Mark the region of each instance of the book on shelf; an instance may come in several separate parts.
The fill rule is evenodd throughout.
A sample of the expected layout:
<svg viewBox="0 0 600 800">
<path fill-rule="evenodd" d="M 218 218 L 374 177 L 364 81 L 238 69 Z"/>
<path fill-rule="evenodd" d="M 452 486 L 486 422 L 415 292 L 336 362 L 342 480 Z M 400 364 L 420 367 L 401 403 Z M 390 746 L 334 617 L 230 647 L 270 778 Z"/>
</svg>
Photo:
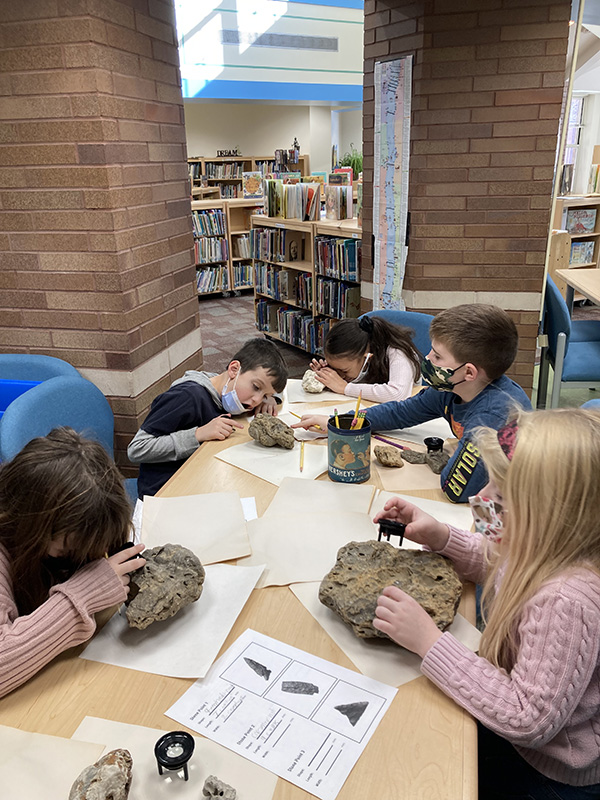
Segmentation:
<svg viewBox="0 0 600 800">
<path fill-rule="evenodd" d="M 325 213 L 326 219 L 335 220 L 339 220 L 352 218 L 353 214 L 353 207 L 352 186 L 338 186 L 329 184 L 325 186 Z"/>
<path fill-rule="evenodd" d="M 351 186 L 353 182 L 353 168 L 349 166 L 350 167 L 339 167 L 334 169 L 334 174 L 345 173 L 349 174 L 349 182 Z"/>
<path fill-rule="evenodd" d="M 252 265 L 249 263 L 233 263 L 233 282 L 234 288 L 249 286 L 252 286 L 253 281 L 252 278 Z"/>
<path fill-rule="evenodd" d="M 584 234 L 594 232 L 596 220 L 597 210 L 584 208 L 568 208 L 566 211 L 566 229 L 571 234 Z"/>
<path fill-rule="evenodd" d="M 593 261 L 595 242 L 593 241 L 576 241 L 571 243 L 570 264 L 572 265 L 583 264 L 587 264 Z"/>
<path fill-rule="evenodd" d="M 242 179 L 243 162 L 216 162 L 206 161 L 205 166 L 207 178 L 212 179 Z"/>
<path fill-rule="evenodd" d="M 271 172 L 264 175 L 264 179 L 275 180 L 281 180 L 285 184 L 295 184 L 301 182 L 302 177 L 300 172 Z"/>
<path fill-rule="evenodd" d="M 253 228 L 251 232 L 251 258 L 273 262 L 280 262 L 285 260 L 286 244 L 286 240 L 288 231 L 284 228 Z"/>
<path fill-rule="evenodd" d="M 302 261 L 304 257 L 303 249 L 304 239 L 301 231 L 286 231 L 285 242 L 285 256 L 284 260 L 290 262 Z"/>
<path fill-rule="evenodd" d="M 328 178 L 326 183 L 331 185 L 344 186 L 350 185 L 351 181 L 351 176 L 346 171 L 338 172 L 337 171 L 328 174 Z"/>
<path fill-rule="evenodd" d="M 207 293 L 217 291 L 227 291 L 229 288 L 228 275 L 226 267 L 215 267 L 197 271 L 197 289 L 198 293 Z"/>
<path fill-rule="evenodd" d="M 222 236 L 226 234 L 226 225 L 224 212 L 220 209 L 207 209 L 203 210 L 193 210 L 192 215 L 193 231 L 195 236 Z"/>
<path fill-rule="evenodd" d="M 255 318 L 258 331 L 278 333 L 278 320 L 277 313 L 279 306 L 264 299 L 260 299 L 256 304 L 255 309 Z"/>
<path fill-rule="evenodd" d="M 361 266 L 362 244 L 360 239 L 351 239 L 333 238 L 329 236 L 316 236 L 315 241 L 315 270 L 317 274 L 344 280 L 357 282 Z"/>
<path fill-rule="evenodd" d="M 587 194 L 596 194 L 600 193 L 600 164 L 592 164 L 590 170 L 589 180 L 588 181 Z"/>
<path fill-rule="evenodd" d="M 258 171 L 251 172 L 242 172 L 242 183 L 243 197 L 247 199 L 262 199 L 264 195 L 263 190 L 263 185 L 262 174 Z"/>
<path fill-rule="evenodd" d="M 234 258 L 238 258 L 251 259 L 251 253 L 250 236 L 247 234 L 241 234 L 232 238 L 232 248 L 233 252 L 232 254 Z"/>
<path fill-rule="evenodd" d="M 268 216 L 302 220 L 315 221 L 319 218 L 320 206 L 320 184 L 310 183 L 285 184 L 280 179 L 265 179 L 265 211 Z"/>
<path fill-rule="evenodd" d="M 360 314 L 360 286 L 355 284 L 348 284 L 335 280 L 322 277 L 317 277 L 317 312 L 339 319 L 350 318 L 357 318 Z"/>
<path fill-rule="evenodd" d="M 207 263 L 224 262 L 228 260 L 228 244 L 226 238 L 212 237 L 202 237 L 194 239 L 195 260 L 197 264 Z"/>
<path fill-rule="evenodd" d="M 363 184 L 362 180 L 359 180 L 356 185 L 357 191 L 357 220 L 359 225 L 362 226 L 362 217 L 363 195 Z"/>
<path fill-rule="evenodd" d="M 302 177 L 302 182 L 308 183 L 309 182 L 314 183 L 318 183 L 320 186 L 320 191 L 321 199 L 325 198 L 324 197 L 324 188 L 327 174 L 323 172 L 314 172 L 309 176 Z"/>
</svg>

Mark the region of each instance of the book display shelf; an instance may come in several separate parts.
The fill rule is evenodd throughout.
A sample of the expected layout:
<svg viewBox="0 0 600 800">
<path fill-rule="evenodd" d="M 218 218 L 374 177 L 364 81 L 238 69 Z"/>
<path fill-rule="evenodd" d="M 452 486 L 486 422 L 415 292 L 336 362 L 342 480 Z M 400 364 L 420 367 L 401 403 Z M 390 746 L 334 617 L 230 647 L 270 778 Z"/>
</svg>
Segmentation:
<svg viewBox="0 0 600 800">
<path fill-rule="evenodd" d="M 555 280 L 560 291 L 565 297 L 567 287 L 565 282 L 553 273 L 558 268 L 598 268 L 600 248 L 600 196 L 596 195 L 586 196 L 562 196 L 557 198 L 553 224 L 553 232 L 551 240 L 549 269 Z M 586 299 L 576 292 L 575 301 Z"/>
<path fill-rule="evenodd" d="M 275 164 L 274 155 L 270 156 L 234 156 L 210 158 L 200 157 L 188 158 L 190 179 L 193 197 L 196 189 L 200 188 L 204 177 L 207 188 L 218 189 L 221 199 L 243 199 L 242 182 L 242 172 L 259 172 L 263 175 L 273 171 Z M 308 155 L 299 155 L 298 171 L 304 176 L 310 175 L 310 159 Z"/>
<path fill-rule="evenodd" d="M 360 316 L 360 284 L 361 230 L 356 220 L 307 222 L 254 215 L 251 219 L 252 228 L 251 245 L 255 294 L 255 316 L 257 328 L 268 336 L 285 342 L 312 354 L 322 354 L 324 339 L 331 325 L 340 318 Z"/>
<path fill-rule="evenodd" d="M 205 200 L 192 202 L 192 216 L 194 231 L 194 241 L 197 291 L 200 296 L 252 288 L 252 262 L 250 256 L 250 217 L 261 210 L 261 206 L 251 200 Z"/>
</svg>

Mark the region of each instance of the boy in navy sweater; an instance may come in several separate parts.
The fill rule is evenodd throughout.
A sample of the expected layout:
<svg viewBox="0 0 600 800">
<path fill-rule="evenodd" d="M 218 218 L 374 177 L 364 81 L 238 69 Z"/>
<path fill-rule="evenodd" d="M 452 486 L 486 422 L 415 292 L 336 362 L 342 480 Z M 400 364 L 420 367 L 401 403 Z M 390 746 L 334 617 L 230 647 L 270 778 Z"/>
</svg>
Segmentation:
<svg viewBox="0 0 600 800">
<path fill-rule="evenodd" d="M 229 363 L 226 370 L 219 374 L 195 371 L 188 371 L 153 401 L 148 415 L 128 447 L 128 458 L 134 463 L 139 463 L 138 496 L 154 495 L 204 441 L 227 439 L 235 429 L 244 427 L 230 417 L 253 409 L 258 413 L 277 414 L 277 405 L 273 395 L 285 388 L 288 372 L 284 359 L 275 345 L 267 340 L 255 338 L 246 342 Z"/>
<path fill-rule="evenodd" d="M 451 502 L 467 502 L 469 497 L 478 493 L 489 480 L 478 451 L 471 441 L 472 431 L 481 425 L 498 429 L 506 424 L 510 412 L 516 407 L 531 408 L 529 399 L 519 385 L 504 375 L 516 357 L 518 342 L 517 328 L 509 315 L 497 306 L 481 304 L 465 304 L 442 311 L 433 320 L 430 327 L 431 350 L 421 365 L 422 378 L 428 386 L 412 397 L 402 401 L 384 403 L 369 409 L 366 415 L 374 431 L 402 429 L 440 417 L 447 419 L 459 445 L 441 474 L 441 488 Z M 308 415 L 293 427 L 309 427 L 319 424 L 326 431 L 327 418 Z"/>
</svg>

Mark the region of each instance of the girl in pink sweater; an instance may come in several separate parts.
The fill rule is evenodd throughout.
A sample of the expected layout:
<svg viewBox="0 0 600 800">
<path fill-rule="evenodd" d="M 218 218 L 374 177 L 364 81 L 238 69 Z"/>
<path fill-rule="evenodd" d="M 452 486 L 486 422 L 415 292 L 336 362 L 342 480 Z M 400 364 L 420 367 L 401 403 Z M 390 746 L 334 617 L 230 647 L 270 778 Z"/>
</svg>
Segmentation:
<svg viewBox="0 0 600 800">
<path fill-rule="evenodd" d="M 600 415 L 584 409 L 557 409 L 550 411 L 522 413 L 515 424 L 497 432 L 483 428 L 478 443 L 492 480 L 503 487 L 502 535 L 498 544 L 479 534 L 472 534 L 444 525 L 400 498 L 393 498 L 375 519 L 390 518 L 407 523 L 406 536 L 451 559 L 462 577 L 477 583 L 485 579 L 483 599 L 487 620 L 478 655 L 471 652 L 447 632 L 441 633 L 427 613 L 398 587 L 387 586 L 379 600 L 373 625 L 403 646 L 423 657 L 421 671 L 479 721 L 479 797 L 483 800 L 526 798 L 533 800 L 600 798 Z"/>
<path fill-rule="evenodd" d="M 411 396 L 414 384 L 420 379 L 421 356 L 413 344 L 413 334 L 411 329 L 391 323 L 380 317 L 363 316 L 359 319 L 342 319 L 331 328 L 326 337 L 324 345 L 325 360 L 312 359 L 311 366 L 316 373 L 317 379 L 333 392 L 354 397 L 361 395 L 363 399 L 375 402 L 401 401 Z"/>
<path fill-rule="evenodd" d="M 90 638 L 96 627 L 93 613 L 123 602 L 128 595 L 129 573 L 145 565 L 145 559 L 138 557 L 144 545 L 118 551 L 129 539 L 131 510 L 118 469 L 100 444 L 83 438 L 70 428 L 57 428 L 43 438 L 34 439 L 11 461 L 0 466 L 0 697 L 26 681 L 61 652 Z"/>
</svg>

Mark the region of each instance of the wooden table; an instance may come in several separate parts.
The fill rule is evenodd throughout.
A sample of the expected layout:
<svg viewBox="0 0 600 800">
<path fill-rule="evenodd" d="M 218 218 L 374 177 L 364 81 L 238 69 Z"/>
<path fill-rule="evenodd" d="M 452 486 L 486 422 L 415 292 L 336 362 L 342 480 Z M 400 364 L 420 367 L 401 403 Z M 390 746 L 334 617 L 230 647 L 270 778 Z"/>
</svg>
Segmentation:
<svg viewBox="0 0 600 800">
<path fill-rule="evenodd" d="M 477 796 L 476 729 L 473 719 L 423 676 L 399 688 L 392 704 L 338 796 L 340 800 L 364 798 L 434 798 L 474 800 Z M 66 651 L 26 684 L 0 700 L 0 724 L 69 738 L 86 715 L 168 730 L 178 727 L 163 714 L 194 681 L 160 676 L 79 659 L 83 646 Z M 287 587 L 271 587 L 254 591 L 223 646 L 221 653 L 248 627 L 351 669 L 355 667 Z M 206 442 L 186 463 L 159 493 L 165 497 L 230 490 L 238 491 L 241 497 L 255 496 L 259 515 L 263 513 L 278 488 L 213 457 L 218 451 L 249 439 L 246 430 L 235 433 L 226 443 Z M 274 800 L 307 800 L 311 795 L 279 778 L 274 795 Z M 461 612 L 473 622 L 475 613 L 473 587 L 468 587 L 461 602 Z M 410 493 L 434 499 L 444 499 L 440 489 Z"/>
<path fill-rule="evenodd" d="M 556 275 L 562 278 L 567 284 L 567 293 L 566 300 L 571 316 L 573 307 L 574 291 L 577 290 L 587 299 L 596 305 L 600 305 L 600 269 L 596 268 L 570 268 L 556 270 Z"/>
</svg>

